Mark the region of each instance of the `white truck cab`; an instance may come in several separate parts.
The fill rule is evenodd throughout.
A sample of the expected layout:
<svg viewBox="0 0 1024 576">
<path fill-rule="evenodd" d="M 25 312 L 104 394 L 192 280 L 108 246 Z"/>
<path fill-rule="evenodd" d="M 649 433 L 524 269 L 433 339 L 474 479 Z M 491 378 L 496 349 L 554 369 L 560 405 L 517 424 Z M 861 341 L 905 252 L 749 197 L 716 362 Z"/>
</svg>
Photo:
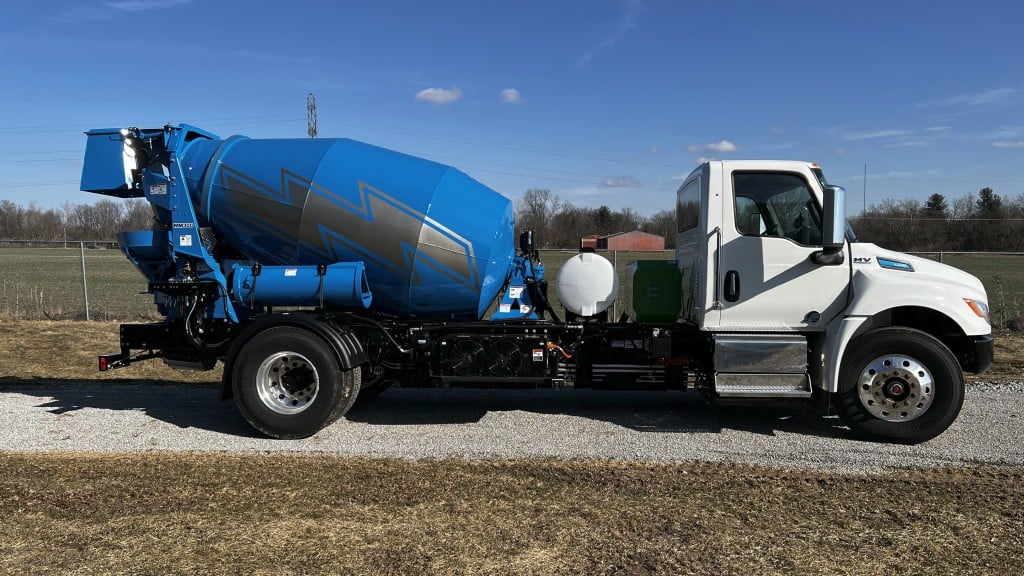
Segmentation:
<svg viewBox="0 0 1024 576">
<path fill-rule="evenodd" d="M 859 242 L 846 222 L 843 189 L 829 185 L 817 164 L 793 161 L 712 161 L 701 164 L 684 181 L 677 194 L 677 263 L 682 276 L 683 320 L 710 335 L 714 345 L 714 395 L 724 398 L 809 397 L 817 390 L 835 394 L 839 413 L 854 430 L 891 441 L 920 442 L 943 432 L 958 415 L 964 396 L 963 371 L 981 373 L 991 364 L 993 349 L 985 288 L 978 279 L 956 268 Z"/>
</svg>

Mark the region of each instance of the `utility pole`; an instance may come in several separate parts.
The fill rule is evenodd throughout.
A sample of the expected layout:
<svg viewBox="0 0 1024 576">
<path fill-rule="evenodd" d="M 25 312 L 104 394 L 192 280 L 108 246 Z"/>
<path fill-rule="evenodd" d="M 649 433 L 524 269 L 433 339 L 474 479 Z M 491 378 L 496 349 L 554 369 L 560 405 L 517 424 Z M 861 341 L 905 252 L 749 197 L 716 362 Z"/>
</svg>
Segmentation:
<svg viewBox="0 0 1024 576">
<path fill-rule="evenodd" d="M 308 134 L 309 138 L 314 139 L 317 137 L 317 104 L 315 95 L 311 92 L 307 96 L 307 120 Z"/>
<path fill-rule="evenodd" d="M 868 166 L 866 162 L 864 166 L 863 189 L 863 199 L 862 216 L 866 211 L 866 195 L 867 175 Z"/>
</svg>

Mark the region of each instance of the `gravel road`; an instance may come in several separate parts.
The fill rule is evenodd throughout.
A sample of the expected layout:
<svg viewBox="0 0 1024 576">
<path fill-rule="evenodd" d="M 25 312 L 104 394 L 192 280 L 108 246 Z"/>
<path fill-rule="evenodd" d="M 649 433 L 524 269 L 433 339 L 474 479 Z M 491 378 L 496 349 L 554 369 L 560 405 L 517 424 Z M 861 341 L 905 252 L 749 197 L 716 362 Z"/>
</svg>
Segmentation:
<svg viewBox="0 0 1024 576">
<path fill-rule="evenodd" d="M 436 390 L 405 389 L 389 390 L 373 402 L 353 408 L 348 417 L 309 439 L 298 441 L 276 441 L 257 436 L 230 402 L 219 402 L 217 389 L 209 385 L 142 382 L 0 380 L 0 419 L 7 429 L 0 437 L 0 452 L 80 451 L 91 452 L 133 452 L 310 453 L 408 458 L 479 457 L 517 458 L 522 457 L 601 458 L 627 460 L 732 462 L 791 468 L 811 468 L 857 473 L 908 467 L 951 466 L 973 464 L 1024 465 L 1024 382 L 971 383 L 961 417 L 944 435 L 920 446 L 898 446 L 855 440 L 837 418 L 824 418 L 771 409 L 708 407 L 696 393 L 641 393 L 533 390 L 527 391 Z"/>
</svg>

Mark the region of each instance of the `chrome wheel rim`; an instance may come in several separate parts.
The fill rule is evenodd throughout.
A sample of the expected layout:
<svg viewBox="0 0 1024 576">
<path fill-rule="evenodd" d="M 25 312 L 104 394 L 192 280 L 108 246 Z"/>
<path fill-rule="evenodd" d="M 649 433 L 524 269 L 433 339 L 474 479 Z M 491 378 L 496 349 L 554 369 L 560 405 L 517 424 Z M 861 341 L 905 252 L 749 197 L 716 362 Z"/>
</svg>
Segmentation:
<svg viewBox="0 0 1024 576">
<path fill-rule="evenodd" d="M 904 422 L 916 419 L 927 412 L 934 398 L 934 381 L 931 373 L 921 362 L 911 357 L 902 355 L 884 355 L 873 360 L 863 369 L 858 382 L 858 395 L 863 406 L 876 418 L 891 422 Z"/>
<path fill-rule="evenodd" d="M 279 352 L 263 360 L 258 370 L 256 383 L 260 399 L 267 408 L 276 413 L 286 415 L 297 414 L 307 409 L 315 400 L 319 387 L 319 377 L 315 366 L 303 355 L 292 352 Z"/>
</svg>

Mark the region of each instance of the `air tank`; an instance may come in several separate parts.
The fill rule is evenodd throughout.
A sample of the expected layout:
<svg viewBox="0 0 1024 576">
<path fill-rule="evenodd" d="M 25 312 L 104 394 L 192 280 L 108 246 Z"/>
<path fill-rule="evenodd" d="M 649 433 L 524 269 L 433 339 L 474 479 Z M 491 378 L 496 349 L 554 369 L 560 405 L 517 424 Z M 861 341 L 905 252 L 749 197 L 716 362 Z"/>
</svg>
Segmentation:
<svg viewBox="0 0 1024 576">
<path fill-rule="evenodd" d="M 363 261 L 375 309 L 388 314 L 410 317 L 480 319 L 503 286 L 514 256 L 512 204 L 508 199 L 452 167 L 348 139 L 251 139 L 235 135 L 225 140 L 196 138 L 184 144 L 177 155 L 201 226 L 211 227 L 218 240 L 244 256 L 265 265 L 311 265 L 353 261 Z"/>
</svg>

